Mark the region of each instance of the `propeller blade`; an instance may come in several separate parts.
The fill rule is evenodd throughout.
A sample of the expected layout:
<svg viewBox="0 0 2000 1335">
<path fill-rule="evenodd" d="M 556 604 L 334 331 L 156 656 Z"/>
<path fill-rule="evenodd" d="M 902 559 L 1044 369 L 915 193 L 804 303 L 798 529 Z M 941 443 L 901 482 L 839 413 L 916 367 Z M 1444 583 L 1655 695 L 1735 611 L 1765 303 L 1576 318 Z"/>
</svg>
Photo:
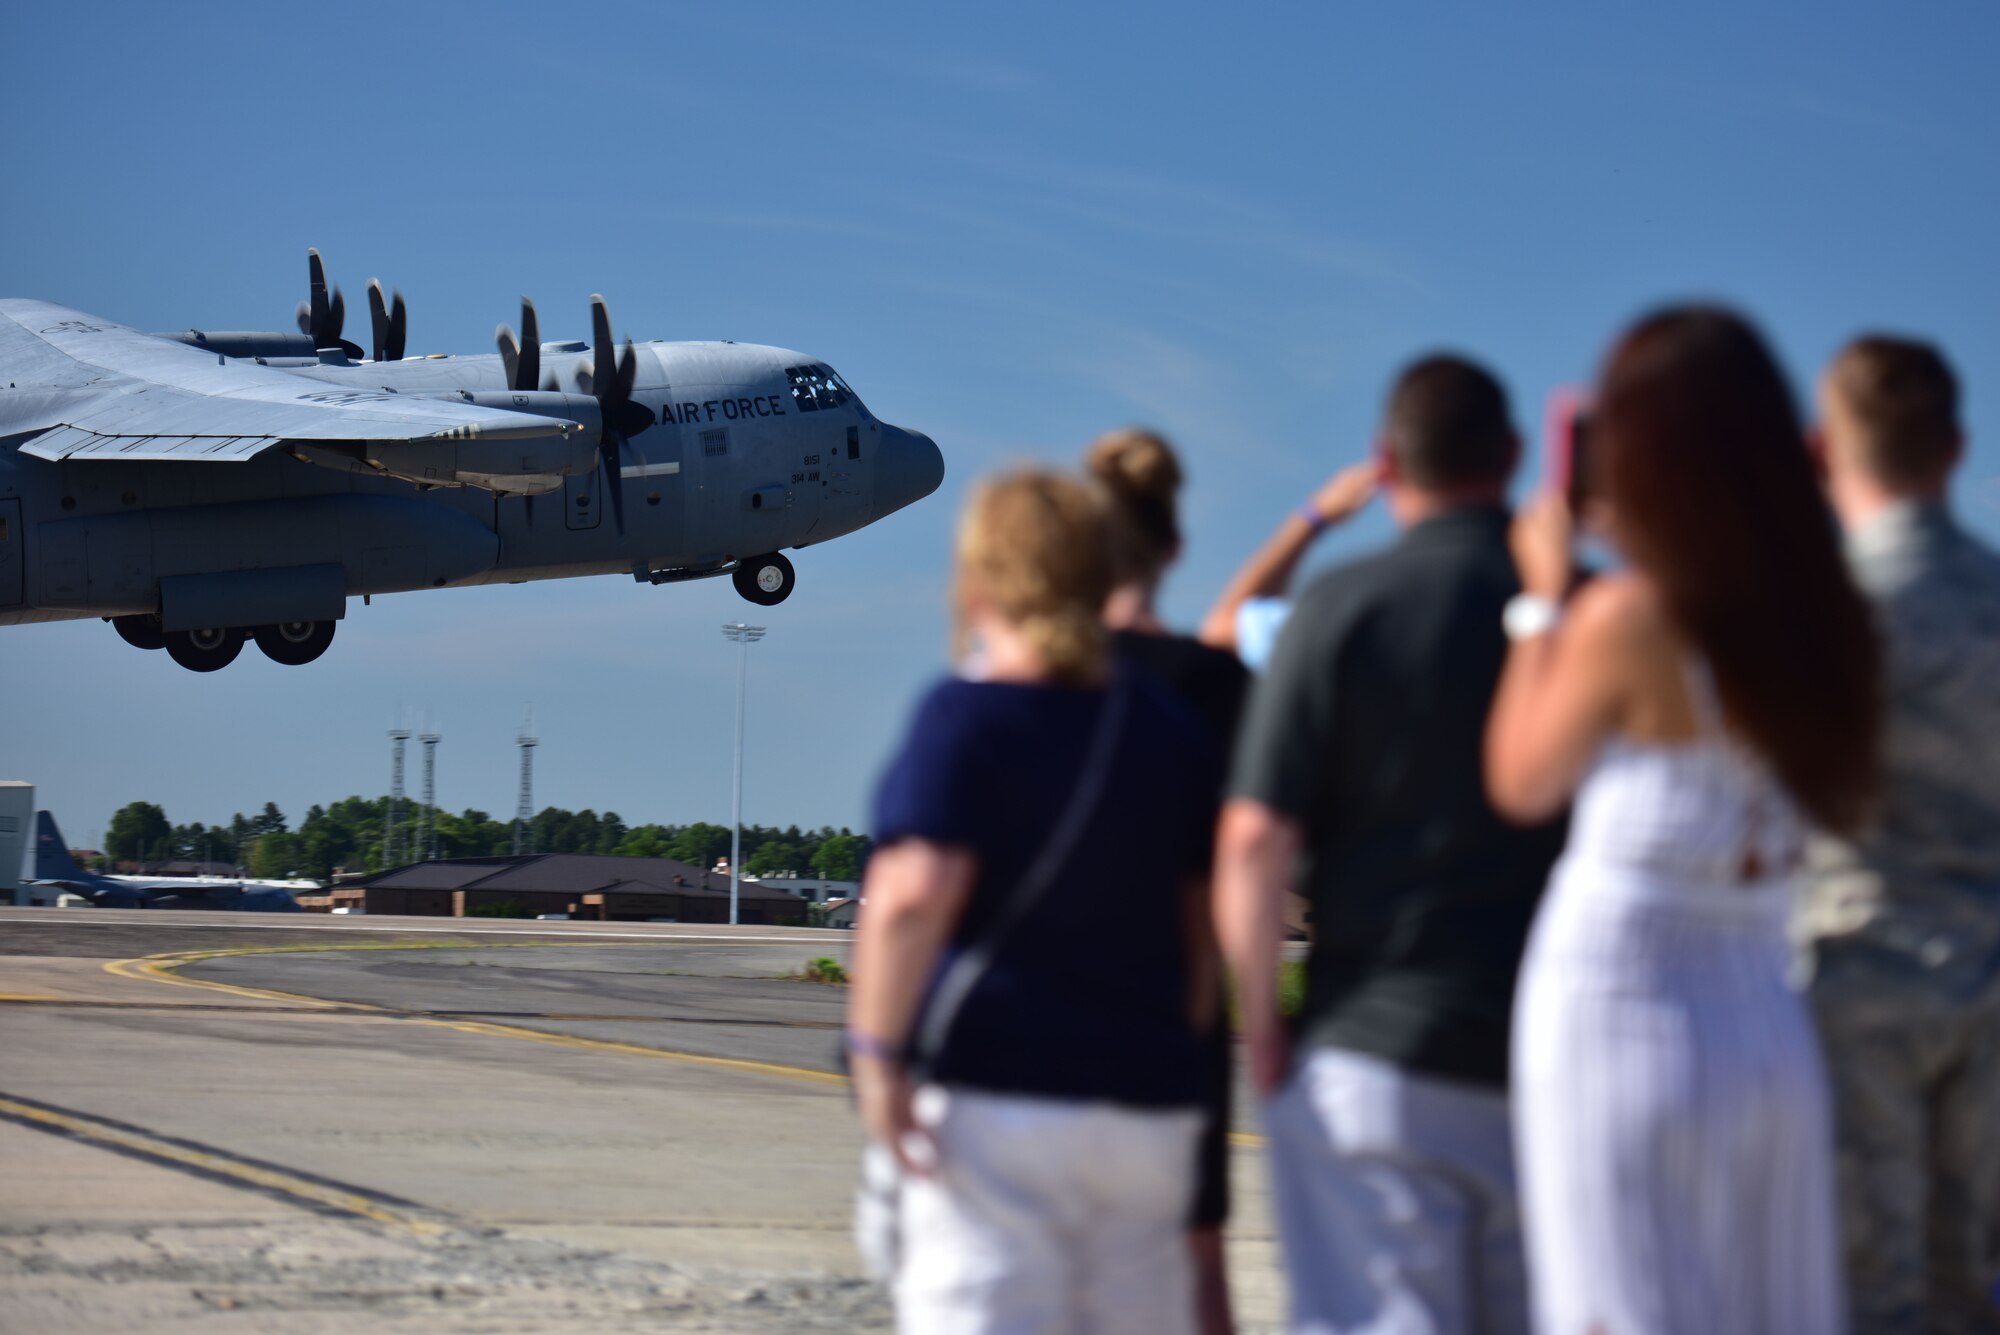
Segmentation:
<svg viewBox="0 0 2000 1335">
<path fill-rule="evenodd" d="M 622 467 L 624 438 L 622 434 L 608 433 L 600 448 L 600 461 L 604 471 L 603 491 L 608 494 L 616 533 L 622 536 L 625 530 L 622 497 Z"/>
<path fill-rule="evenodd" d="M 343 342 L 341 335 L 344 325 L 345 308 L 343 295 L 337 286 L 333 290 L 330 305 L 328 330 L 330 337 L 322 346 L 340 346 Z"/>
<path fill-rule="evenodd" d="M 550 371 L 545 377 L 542 388 L 550 392 L 559 392 L 560 388 L 559 382 L 554 371 Z"/>
<path fill-rule="evenodd" d="M 537 312 L 532 300 L 523 295 L 521 317 L 522 322 L 520 374 L 509 381 L 519 391 L 533 389 L 539 377 L 540 357 L 540 338 Z"/>
<path fill-rule="evenodd" d="M 591 298 L 593 368 L 593 384 L 599 386 L 600 396 L 614 384 L 616 350 L 613 343 L 607 305 L 601 295 L 594 294 Z"/>
<path fill-rule="evenodd" d="M 389 334 L 389 316 L 381 285 L 378 279 L 370 278 L 367 289 L 371 320 L 373 359 L 378 362 L 391 360 L 387 353 Z"/>
<path fill-rule="evenodd" d="M 388 360 L 395 361 L 402 360 L 405 354 L 408 318 L 406 302 L 398 289 L 393 292 L 389 320 Z"/>
<path fill-rule="evenodd" d="M 620 358 L 617 370 L 616 395 L 619 400 L 630 401 L 636 380 L 636 349 L 629 337 Z"/>
<path fill-rule="evenodd" d="M 312 331 L 311 307 L 307 302 L 301 302 L 297 308 L 296 317 L 297 324 L 301 334 L 310 335 Z"/>
<path fill-rule="evenodd" d="M 334 343 L 327 336 L 328 325 L 332 322 L 323 260 L 316 248 L 309 248 L 309 304 L 310 324 L 303 330 L 313 337 L 316 347 L 331 347 Z M 337 338 L 337 330 L 332 337 Z"/>
<path fill-rule="evenodd" d="M 618 364 L 615 392 L 603 406 L 607 415 L 617 421 L 620 434 L 626 437 L 636 436 L 655 424 L 658 420 L 652 409 L 633 400 L 632 395 L 636 380 L 636 350 L 629 339 Z"/>
<path fill-rule="evenodd" d="M 496 328 L 496 342 L 503 364 L 508 385 L 517 390 L 524 388 L 518 372 L 522 344 L 517 340 L 511 328 L 503 323 Z"/>
</svg>

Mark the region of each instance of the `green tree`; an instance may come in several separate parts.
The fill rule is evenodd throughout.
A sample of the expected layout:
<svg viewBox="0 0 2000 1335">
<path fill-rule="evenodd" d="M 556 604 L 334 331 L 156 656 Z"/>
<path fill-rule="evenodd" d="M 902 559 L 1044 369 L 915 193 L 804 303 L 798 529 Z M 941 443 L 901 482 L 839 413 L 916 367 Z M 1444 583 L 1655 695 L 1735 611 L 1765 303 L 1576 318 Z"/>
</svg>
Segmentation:
<svg viewBox="0 0 2000 1335">
<path fill-rule="evenodd" d="M 814 865 L 799 846 L 779 839 L 767 839 L 758 844 L 754 852 L 746 852 L 744 869 L 746 873 L 762 876 L 809 871 Z"/>
<path fill-rule="evenodd" d="M 865 838 L 843 831 L 825 838 L 820 843 L 813 862 L 814 870 L 820 878 L 828 880 L 858 881 L 870 849 L 869 842 Z"/>
<path fill-rule="evenodd" d="M 148 802 L 132 802 L 121 808 L 113 816 L 106 832 L 106 852 L 113 861 L 144 861 L 158 856 L 169 848 L 173 828 L 162 808 Z"/>
<path fill-rule="evenodd" d="M 283 832 L 273 832 L 257 836 L 251 845 L 248 863 L 251 876 L 270 879 L 284 879 L 306 873 L 308 869 L 299 866 L 297 837 Z"/>
<path fill-rule="evenodd" d="M 698 822 L 679 830 L 666 855 L 702 869 L 712 868 L 717 858 L 728 854 L 731 842 L 730 829 L 713 824 Z"/>
<path fill-rule="evenodd" d="M 655 824 L 648 824 L 627 830 L 619 842 L 611 851 L 619 856 L 634 857 L 672 857 L 670 850 L 674 842 L 665 827 Z"/>
</svg>

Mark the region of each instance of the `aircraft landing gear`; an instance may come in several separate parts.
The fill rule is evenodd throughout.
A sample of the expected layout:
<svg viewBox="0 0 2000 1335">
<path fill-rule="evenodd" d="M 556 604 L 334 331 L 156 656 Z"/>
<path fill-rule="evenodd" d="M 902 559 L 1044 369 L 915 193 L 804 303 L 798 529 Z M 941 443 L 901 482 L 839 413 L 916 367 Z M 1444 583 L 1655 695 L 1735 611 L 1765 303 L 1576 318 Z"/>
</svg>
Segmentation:
<svg viewBox="0 0 2000 1335">
<path fill-rule="evenodd" d="M 332 641 L 337 624 L 332 621 L 296 621 L 257 627 L 253 633 L 258 646 L 268 658 L 277 663 L 296 666 L 311 662 L 323 654 Z"/>
<path fill-rule="evenodd" d="M 157 614 L 135 614 L 112 617 L 111 622 L 116 631 L 123 640 L 134 647 L 145 650 L 158 650 L 165 647 L 166 639 Z"/>
<path fill-rule="evenodd" d="M 784 601 L 796 586 L 795 573 L 791 563 L 783 554 L 773 553 L 740 560 L 731 575 L 737 592 L 752 603 L 764 606 L 774 606 Z"/>
<path fill-rule="evenodd" d="M 172 659 L 183 667 L 195 672 L 213 672 L 229 665 L 240 654 L 244 633 L 234 628 L 204 628 L 190 631 L 169 632 L 164 635 L 164 646 Z"/>
</svg>

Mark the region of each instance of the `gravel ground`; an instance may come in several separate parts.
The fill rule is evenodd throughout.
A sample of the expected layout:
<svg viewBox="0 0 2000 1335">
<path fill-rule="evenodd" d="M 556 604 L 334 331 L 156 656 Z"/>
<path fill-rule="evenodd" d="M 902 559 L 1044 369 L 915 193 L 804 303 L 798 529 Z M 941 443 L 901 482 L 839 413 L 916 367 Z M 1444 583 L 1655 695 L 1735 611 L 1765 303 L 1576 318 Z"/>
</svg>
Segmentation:
<svg viewBox="0 0 2000 1335">
<path fill-rule="evenodd" d="M 498 1233 L 451 1232 L 436 1240 L 389 1236 L 383 1231 L 307 1217 L 294 1220 L 184 1225 L 0 1228 L 0 1325 L 15 1332 L 286 1332 L 291 1335 L 373 1332 L 632 1332 L 665 1329 L 706 1332 L 863 1332 L 889 1329 L 889 1306 L 882 1289 L 855 1275 L 676 1265 Z"/>
</svg>

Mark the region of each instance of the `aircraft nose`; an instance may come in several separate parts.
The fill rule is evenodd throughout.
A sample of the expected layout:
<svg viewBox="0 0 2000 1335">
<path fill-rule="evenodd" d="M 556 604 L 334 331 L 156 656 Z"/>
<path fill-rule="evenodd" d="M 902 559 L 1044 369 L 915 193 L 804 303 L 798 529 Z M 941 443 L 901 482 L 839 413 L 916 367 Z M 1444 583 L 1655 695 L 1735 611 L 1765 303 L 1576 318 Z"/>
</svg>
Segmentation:
<svg viewBox="0 0 2000 1335">
<path fill-rule="evenodd" d="M 874 516 L 879 518 L 909 505 L 935 491 L 944 477 L 944 463 L 938 446 L 926 434 L 883 424 L 875 467 L 874 494 Z"/>
</svg>

